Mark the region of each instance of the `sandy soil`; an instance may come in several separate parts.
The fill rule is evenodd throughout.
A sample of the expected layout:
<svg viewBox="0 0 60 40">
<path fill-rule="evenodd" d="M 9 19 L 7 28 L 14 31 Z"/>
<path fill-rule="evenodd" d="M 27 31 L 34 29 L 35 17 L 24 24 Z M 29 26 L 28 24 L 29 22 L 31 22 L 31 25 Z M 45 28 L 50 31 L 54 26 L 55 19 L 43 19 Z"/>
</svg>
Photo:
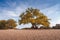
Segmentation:
<svg viewBox="0 0 60 40">
<path fill-rule="evenodd" d="M 60 40 L 60 30 L 58 29 L 51 29 L 53 30 L 49 29 L 44 30 L 40 29 L 42 30 L 0 30 L 0 40 Z"/>
</svg>

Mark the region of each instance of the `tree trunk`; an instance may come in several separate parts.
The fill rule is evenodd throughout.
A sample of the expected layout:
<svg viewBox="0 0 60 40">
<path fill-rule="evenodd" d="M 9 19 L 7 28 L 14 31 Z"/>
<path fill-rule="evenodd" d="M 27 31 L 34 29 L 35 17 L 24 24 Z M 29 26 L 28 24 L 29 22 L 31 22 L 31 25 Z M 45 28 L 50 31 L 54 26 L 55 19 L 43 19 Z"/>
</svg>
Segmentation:
<svg viewBox="0 0 60 40">
<path fill-rule="evenodd" d="M 31 28 L 33 29 L 37 29 L 38 28 L 35 23 L 33 23 Z"/>
</svg>

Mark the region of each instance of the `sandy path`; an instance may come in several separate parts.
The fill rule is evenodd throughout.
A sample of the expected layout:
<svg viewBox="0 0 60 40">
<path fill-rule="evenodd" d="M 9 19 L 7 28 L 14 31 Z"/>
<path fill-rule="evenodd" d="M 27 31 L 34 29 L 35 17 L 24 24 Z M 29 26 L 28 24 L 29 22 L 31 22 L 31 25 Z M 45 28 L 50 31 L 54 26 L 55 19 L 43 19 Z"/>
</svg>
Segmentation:
<svg viewBox="0 0 60 40">
<path fill-rule="evenodd" d="M 50 30 L 52 29 L 48 30 L 49 29 L 45 30 L 0 30 L 0 40 L 60 40 L 60 30 Z"/>
</svg>

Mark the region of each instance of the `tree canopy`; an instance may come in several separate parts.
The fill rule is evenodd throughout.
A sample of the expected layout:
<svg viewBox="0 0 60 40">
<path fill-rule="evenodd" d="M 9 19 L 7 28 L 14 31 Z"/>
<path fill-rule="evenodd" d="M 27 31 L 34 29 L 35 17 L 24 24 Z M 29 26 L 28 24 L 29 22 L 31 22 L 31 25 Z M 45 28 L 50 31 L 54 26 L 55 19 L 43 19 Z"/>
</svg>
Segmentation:
<svg viewBox="0 0 60 40">
<path fill-rule="evenodd" d="M 8 21 L 7 19 L 7 24 L 8 28 L 11 28 L 12 29 L 16 27 L 17 25 L 15 20 L 11 19 L 9 19 Z"/>
<path fill-rule="evenodd" d="M 0 20 L 0 29 L 5 29 L 6 27 L 5 28 L 6 24 L 6 20 Z"/>
<path fill-rule="evenodd" d="M 49 21 L 48 17 L 39 11 L 38 9 L 29 8 L 24 12 L 20 14 L 22 15 L 18 16 L 22 19 L 19 20 L 19 24 L 26 24 L 31 23 L 32 24 L 32 28 L 37 28 L 36 24 L 37 25 L 42 25 L 46 27 L 49 27 L 50 22 Z"/>
</svg>

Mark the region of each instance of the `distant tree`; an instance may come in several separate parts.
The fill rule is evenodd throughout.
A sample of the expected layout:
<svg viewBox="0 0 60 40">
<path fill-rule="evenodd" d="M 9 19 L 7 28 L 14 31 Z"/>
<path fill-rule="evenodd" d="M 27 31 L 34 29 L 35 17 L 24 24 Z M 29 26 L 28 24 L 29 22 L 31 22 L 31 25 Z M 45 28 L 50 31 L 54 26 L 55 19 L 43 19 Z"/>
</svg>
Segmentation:
<svg viewBox="0 0 60 40">
<path fill-rule="evenodd" d="M 12 29 L 16 27 L 17 26 L 16 21 L 12 19 L 8 19 L 7 22 L 6 27 Z"/>
<path fill-rule="evenodd" d="M 56 25 L 51 28 L 55 29 L 60 29 L 60 24 L 56 24 Z"/>
<path fill-rule="evenodd" d="M 19 24 L 26 24 L 31 23 L 32 25 L 31 29 L 32 28 L 38 29 L 36 28 L 39 28 L 35 25 L 40 25 L 40 24 L 46 27 L 49 27 L 49 23 L 50 24 L 48 20 L 50 20 L 46 17 L 48 16 L 46 16 L 37 9 L 29 8 L 18 17 L 20 17 Z"/>
<path fill-rule="evenodd" d="M 0 29 L 6 29 L 6 20 L 0 20 Z"/>
<path fill-rule="evenodd" d="M 15 20 L 11 19 L 7 20 L 0 20 L 0 29 L 12 29 L 16 27 L 17 25 Z"/>
</svg>

